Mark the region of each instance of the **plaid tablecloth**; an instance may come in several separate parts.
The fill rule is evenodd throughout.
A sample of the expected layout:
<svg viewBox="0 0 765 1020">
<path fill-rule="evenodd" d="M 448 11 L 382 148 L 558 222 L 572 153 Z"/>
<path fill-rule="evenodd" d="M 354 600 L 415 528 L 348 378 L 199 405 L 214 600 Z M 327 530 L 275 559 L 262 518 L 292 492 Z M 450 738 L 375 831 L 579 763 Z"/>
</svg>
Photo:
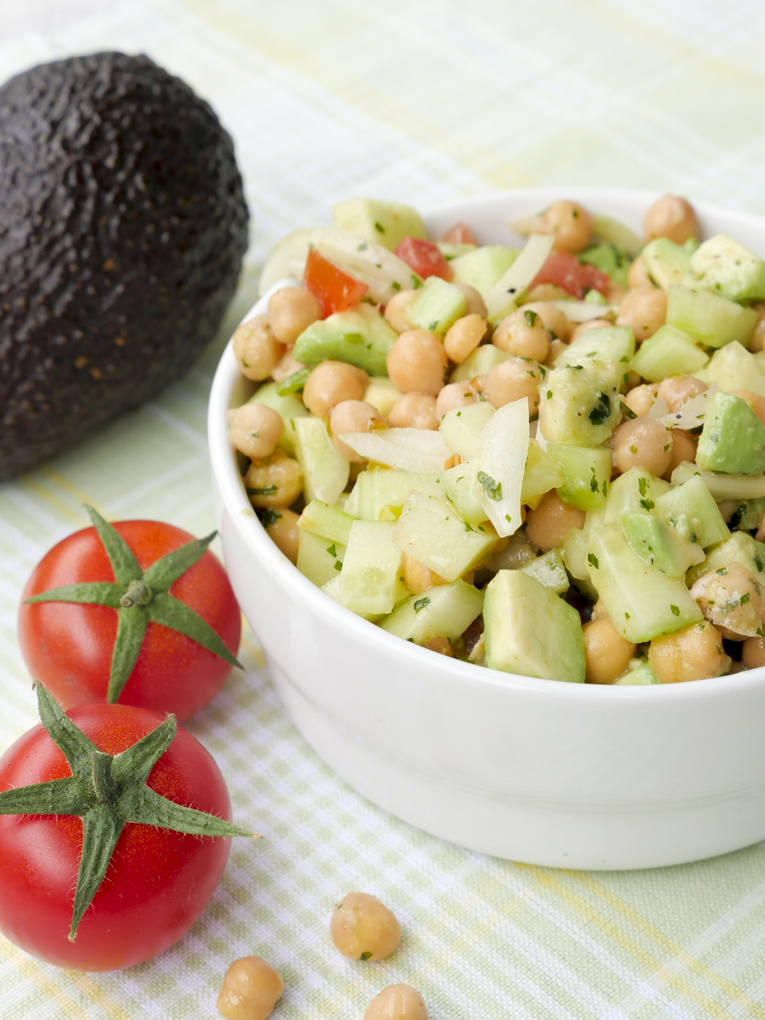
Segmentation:
<svg viewBox="0 0 765 1020">
<path fill-rule="evenodd" d="M 0 79 L 45 60 L 107 48 L 147 53 L 207 96 L 234 137 L 253 216 L 252 243 L 238 296 L 220 336 L 205 357 L 156 402 L 124 418 L 45 467 L 0 488 L 0 750 L 36 721 L 34 701 L 15 637 L 15 616 L 21 586 L 39 557 L 62 536 L 87 523 L 81 504 L 90 502 L 111 519 L 139 516 L 167 519 L 201 536 L 212 524 L 204 413 L 211 376 L 225 336 L 254 298 L 259 267 L 272 242 L 295 227 L 329 222 L 333 202 L 363 193 L 424 205 L 458 194 L 536 184 L 596 183 L 666 190 L 765 212 L 765 6 L 761 0 L 450 0 L 280 0 L 3 0 L 0 4 Z M 292 726 L 272 690 L 255 637 L 246 632 L 243 651 L 246 667 L 189 726 L 217 758 L 233 793 L 236 818 L 265 834 L 260 846 L 234 845 L 228 870 L 208 910 L 179 945 L 150 963 L 123 973 L 92 975 L 65 972 L 38 962 L 0 938 L 0 1016 L 5 1020 L 210 1018 L 223 972 L 234 957 L 260 953 L 282 972 L 287 989 L 275 1015 L 286 1020 L 357 1018 L 382 986 L 405 980 L 423 991 L 433 1020 L 670 1020 L 765 1018 L 765 849 L 761 845 L 696 865 L 639 873 L 592 874 L 558 871 L 497 861 L 442 843 L 384 814 L 356 795 L 317 759 Z M 405 931 L 402 947 L 388 962 L 362 965 L 346 961 L 332 947 L 326 930 L 333 903 L 352 888 L 374 892 L 395 909 Z"/>
</svg>

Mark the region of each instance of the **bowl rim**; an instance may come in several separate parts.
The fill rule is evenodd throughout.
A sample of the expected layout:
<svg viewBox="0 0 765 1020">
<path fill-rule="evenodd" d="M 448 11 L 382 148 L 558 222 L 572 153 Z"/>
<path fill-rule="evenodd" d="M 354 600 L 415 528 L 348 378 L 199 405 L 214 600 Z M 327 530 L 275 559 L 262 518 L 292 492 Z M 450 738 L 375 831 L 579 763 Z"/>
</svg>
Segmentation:
<svg viewBox="0 0 765 1020">
<path fill-rule="evenodd" d="M 208 402 L 208 446 L 212 472 L 231 525 L 272 577 L 286 588 L 291 599 L 306 604 L 310 611 L 353 633 L 373 651 L 373 643 L 383 642 L 380 650 L 410 662 L 413 667 L 433 669 L 436 663 L 432 652 L 389 633 L 337 603 L 305 577 L 271 541 L 246 496 L 238 468 L 236 455 L 228 437 L 225 412 L 230 408 L 234 390 L 241 379 L 230 338 L 216 368 Z M 630 700 L 644 698 L 676 700 L 723 697 L 756 689 L 765 684 L 765 666 L 702 681 L 650 685 L 650 693 L 641 686 L 572 683 L 508 673 L 441 655 L 438 668 L 461 683 L 520 691 L 526 694 L 560 699 L 603 698 Z M 487 209 L 517 199 L 531 203 L 548 202 L 564 194 L 583 203 L 605 198 L 649 205 L 661 193 L 639 189 L 565 185 L 502 190 L 461 197 L 426 207 L 422 215 L 426 221 L 448 214 L 454 209 Z M 765 241 L 765 217 L 703 201 L 693 201 L 694 208 L 702 215 L 720 216 L 749 225 L 759 224 Z M 293 281 L 280 281 L 267 291 L 243 317 L 242 323 L 265 310 L 271 293 Z"/>
</svg>

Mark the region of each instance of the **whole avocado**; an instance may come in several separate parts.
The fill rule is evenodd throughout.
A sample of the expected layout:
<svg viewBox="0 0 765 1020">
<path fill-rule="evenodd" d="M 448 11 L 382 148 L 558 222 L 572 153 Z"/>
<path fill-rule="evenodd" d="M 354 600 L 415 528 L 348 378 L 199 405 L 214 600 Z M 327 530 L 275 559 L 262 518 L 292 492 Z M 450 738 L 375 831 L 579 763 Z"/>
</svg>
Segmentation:
<svg viewBox="0 0 765 1020">
<path fill-rule="evenodd" d="M 40 65 L 9 80 L 0 92 L 0 480 L 12 477 L 61 451 L 117 415 L 141 405 L 185 372 L 215 333 L 235 289 L 247 243 L 248 212 L 231 140 L 209 105 L 146 56 L 102 53 Z"/>
</svg>

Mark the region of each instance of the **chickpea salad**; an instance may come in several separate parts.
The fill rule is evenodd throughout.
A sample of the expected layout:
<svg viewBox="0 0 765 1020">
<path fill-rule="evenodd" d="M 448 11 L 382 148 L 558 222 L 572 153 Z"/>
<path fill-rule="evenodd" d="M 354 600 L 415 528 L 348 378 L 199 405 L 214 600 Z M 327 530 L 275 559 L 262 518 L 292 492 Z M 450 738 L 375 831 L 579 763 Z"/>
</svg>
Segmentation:
<svg viewBox="0 0 765 1020">
<path fill-rule="evenodd" d="M 693 206 L 668 194 L 646 209 L 642 239 L 624 225 L 566 199 L 511 227 L 523 245 L 481 244 L 466 224 L 456 223 L 439 238 L 429 238 L 416 209 L 379 200 L 357 199 L 336 206 L 333 226 L 296 231 L 277 245 L 264 267 L 260 292 L 272 289 L 267 312 L 238 327 L 232 343 L 240 372 L 258 385 L 249 401 L 227 413 L 231 442 L 241 456 L 244 487 L 268 535 L 301 572 L 334 600 L 382 629 L 438 653 L 510 673 L 563 681 L 637 686 L 698 680 L 765 665 L 765 261 L 727 234 L 702 239 Z"/>
</svg>

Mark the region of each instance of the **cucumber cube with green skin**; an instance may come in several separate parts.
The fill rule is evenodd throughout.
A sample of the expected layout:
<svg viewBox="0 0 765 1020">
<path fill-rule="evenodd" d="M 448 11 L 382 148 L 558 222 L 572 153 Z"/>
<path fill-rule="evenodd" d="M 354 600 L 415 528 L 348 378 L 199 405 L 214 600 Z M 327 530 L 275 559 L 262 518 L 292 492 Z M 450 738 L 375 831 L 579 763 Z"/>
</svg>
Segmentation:
<svg viewBox="0 0 765 1020">
<path fill-rule="evenodd" d="M 346 546 L 310 532 L 304 529 L 300 529 L 297 562 L 297 569 L 318 587 L 322 587 L 337 576 L 341 569 L 346 550 Z"/>
<path fill-rule="evenodd" d="M 700 545 L 685 538 L 663 521 L 651 514 L 639 513 L 626 513 L 622 519 L 623 529 L 632 550 L 650 566 L 654 566 L 667 576 L 679 578 L 684 578 L 689 567 L 704 561 L 704 552 Z"/>
<path fill-rule="evenodd" d="M 697 449 L 696 463 L 703 470 L 734 474 L 759 475 L 765 470 L 765 428 L 748 403 L 740 397 L 730 393 L 719 392 L 714 396 L 706 412 L 703 428 Z"/>
<path fill-rule="evenodd" d="M 684 482 L 677 485 L 655 499 L 654 515 L 675 529 L 682 537 L 698 544 L 704 549 L 729 537 L 730 532 L 715 501 L 702 479 L 697 475 Z"/>
<path fill-rule="evenodd" d="M 484 593 L 461 579 L 448 584 L 438 585 L 412 596 L 395 608 L 391 615 L 380 622 L 380 628 L 416 644 L 422 645 L 436 637 L 444 637 L 451 641 L 458 639 L 483 610 Z"/>
<path fill-rule="evenodd" d="M 478 494 L 479 490 L 476 477 L 477 471 L 477 461 L 473 460 L 458 465 L 449 469 L 439 476 L 439 482 L 443 491 L 443 495 L 455 506 L 464 521 L 475 527 L 488 520 L 488 515 Z"/>
<path fill-rule="evenodd" d="M 352 611 L 369 619 L 389 614 L 397 603 L 403 601 L 409 594 L 401 575 L 401 551 L 394 541 L 395 522 L 379 521 L 355 521 L 352 528 L 341 571 L 338 576 L 324 585 L 323 590 L 333 598 Z"/>
<path fill-rule="evenodd" d="M 642 252 L 646 271 L 657 286 L 667 291 L 671 283 L 682 284 L 691 269 L 691 252 L 683 246 L 675 243 L 666 238 L 661 237 L 655 239 L 645 246 Z"/>
<path fill-rule="evenodd" d="M 304 494 L 307 501 L 318 499 L 328 504 L 334 504 L 344 490 L 349 478 L 350 468 L 349 462 L 339 454 L 330 437 L 325 423 L 319 418 L 310 416 L 292 420 L 294 427 L 295 454 L 304 475 Z"/>
<path fill-rule="evenodd" d="M 563 443 L 548 443 L 547 450 L 561 477 L 561 483 L 557 489 L 558 494 L 565 503 L 585 511 L 602 509 L 605 505 L 610 485 L 613 463 L 613 452 L 610 448 L 602 447 L 598 448 L 575 446 Z"/>
<path fill-rule="evenodd" d="M 626 286 L 628 274 L 631 262 L 631 258 L 622 247 L 614 243 L 596 244 L 578 255 L 578 259 L 580 263 L 593 265 L 610 275 L 611 280 Z"/>
<path fill-rule="evenodd" d="M 619 633 L 628 641 L 639 643 L 674 632 L 703 619 L 701 611 L 682 580 L 669 577 L 646 563 L 633 552 L 621 527 L 614 524 L 591 530 L 587 544 L 588 568 L 593 585 L 608 615 Z"/>
<path fill-rule="evenodd" d="M 342 361 L 357 366 L 373 376 L 387 375 L 386 359 L 398 335 L 380 313 L 373 306 L 361 303 L 356 308 L 334 313 L 324 320 L 318 320 L 310 325 L 298 337 L 292 352 L 295 359 L 311 368 L 326 360 Z"/>
<path fill-rule="evenodd" d="M 370 378 L 363 400 L 372 405 L 382 416 L 386 418 L 395 404 L 403 395 L 387 376 L 378 376 Z"/>
<path fill-rule="evenodd" d="M 454 507 L 445 500 L 413 492 L 407 498 L 400 517 L 395 524 L 394 540 L 400 550 L 426 566 L 446 581 L 453 581 L 461 577 L 489 554 L 498 539 L 497 533 L 488 521 L 474 528 L 462 520 Z"/>
<path fill-rule="evenodd" d="M 690 259 L 690 268 L 701 286 L 714 290 L 733 301 L 765 300 L 765 262 L 741 243 L 722 233 L 704 241 Z"/>
<path fill-rule="evenodd" d="M 720 348 L 733 341 L 737 341 L 746 346 L 751 338 L 758 318 L 758 312 L 731 301 L 721 295 L 705 290 L 673 283 L 669 286 L 666 322 L 709 347 Z"/>
<path fill-rule="evenodd" d="M 465 295 L 456 287 L 437 276 L 432 276 L 426 279 L 422 287 L 406 309 L 406 316 L 415 328 L 423 329 L 439 335 L 444 335 L 457 319 L 465 315 L 467 306 Z"/>
<path fill-rule="evenodd" d="M 566 442 L 581 446 L 598 447 L 608 441 L 621 418 L 619 391 L 622 380 L 620 365 L 589 361 L 581 366 L 569 366 L 548 372 L 545 380 L 540 387 L 539 423 L 542 433 L 548 442 Z"/>
<path fill-rule="evenodd" d="M 564 594 L 569 588 L 571 584 L 559 549 L 552 549 L 524 565 L 521 570 L 536 580 L 545 587 L 549 588 L 558 594 Z"/>
<path fill-rule="evenodd" d="M 314 499 L 306 505 L 297 522 L 299 528 L 318 536 L 343 545 L 347 545 L 350 535 L 351 527 L 356 518 L 349 514 L 318 499 Z"/>
<path fill-rule="evenodd" d="M 275 411 L 281 416 L 284 424 L 284 430 L 278 444 L 283 449 L 290 455 L 294 455 L 294 430 L 291 419 L 307 416 L 309 413 L 299 397 L 294 394 L 280 396 L 277 391 L 279 383 L 271 382 L 260 386 L 249 402 L 263 404 Z"/>
<path fill-rule="evenodd" d="M 708 383 L 717 382 L 721 390 L 728 392 L 743 389 L 749 390 L 765 398 L 765 364 L 735 340 L 713 354 L 704 371 Z"/>
<path fill-rule="evenodd" d="M 442 498 L 443 494 L 437 475 L 411 472 L 400 470 L 366 470 L 359 474 L 346 506 L 346 511 L 363 520 L 378 521 L 386 507 L 403 507 L 407 497 L 413 491 Z"/>
<path fill-rule="evenodd" d="M 612 482 L 603 513 L 602 524 L 620 524 L 624 513 L 635 512 L 649 513 L 654 510 L 657 499 L 671 489 L 671 484 L 639 468 L 632 468 Z"/>
<path fill-rule="evenodd" d="M 489 245 L 479 247 L 452 260 L 450 264 L 454 274 L 454 281 L 474 287 L 482 296 L 488 293 L 494 285 L 517 258 L 520 250 L 498 245 Z"/>
<path fill-rule="evenodd" d="M 587 564 L 587 536 L 582 529 L 572 528 L 564 538 L 561 547 L 561 553 L 567 571 L 579 591 L 593 601 L 597 600 L 598 595 L 591 581 Z"/>
<path fill-rule="evenodd" d="M 489 402 L 481 402 L 448 411 L 442 420 L 439 430 L 451 454 L 457 454 L 465 461 L 477 459 L 481 451 L 481 432 L 496 411 Z"/>
<path fill-rule="evenodd" d="M 670 325 L 662 325 L 654 335 L 643 342 L 631 362 L 631 368 L 645 379 L 658 383 L 671 374 L 693 374 L 704 368 L 710 361 L 710 356 L 698 346 L 691 337 Z"/>
<path fill-rule="evenodd" d="M 660 683 L 647 660 L 642 660 L 641 662 L 615 681 L 615 685 L 627 686 L 638 685 L 655 685 Z"/>
<path fill-rule="evenodd" d="M 369 243 L 382 245 L 393 251 L 406 236 L 425 240 L 426 235 L 420 214 L 413 207 L 370 198 L 358 198 L 335 205 L 333 212 L 334 225 L 339 228 L 353 232 Z"/>
<path fill-rule="evenodd" d="M 627 327 L 610 326 L 591 329 L 586 331 L 562 350 L 555 361 L 555 368 L 583 364 L 588 361 L 613 362 L 623 366 L 623 373 L 629 374 L 629 364 L 635 353 L 635 341 L 633 331 Z"/>
<path fill-rule="evenodd" d="M 691 568 L 686 576 L 686 584 L 690 587 L 702 576 L 710 571 L 723 568 L 733 562 L 740 563 L 748 569 L 761 584 L 765 586 L 765 544 L 756 541 L 749 533 L 735 532 L 726 540 L 707 548 L 705 560 L 700 564 Z"/>
<path fill-rule="evenodd" d="M 550 588 L 544 586 L 522 570 L 501 569 L 485 589 L 484 610 L 485 665 L 490 668 L 525 676 L 554 680 L 583 683 L 585 679 L 584 637 L 578 612 L 564 601 Z"/>
<path fill-rule="evenodd" d="M 479 376 L 485 374 L 497 365 L 507 360 L 510 356 L 508 352 L 503 351 L 491 344 L 482 344 L 471 352 L 465 360 L 455 368 L 450 377 L 450 382 L 470 381 Z"/>
<path fill-rule="evenodd" d="M 521 502 L 533 508 L 540 502 L 543 495 L 561 484 L 561 475 L 553 459 L 547 451 L 543 450 L 536 438 L 530 438 L 521 491 Z"/>
</svg>

